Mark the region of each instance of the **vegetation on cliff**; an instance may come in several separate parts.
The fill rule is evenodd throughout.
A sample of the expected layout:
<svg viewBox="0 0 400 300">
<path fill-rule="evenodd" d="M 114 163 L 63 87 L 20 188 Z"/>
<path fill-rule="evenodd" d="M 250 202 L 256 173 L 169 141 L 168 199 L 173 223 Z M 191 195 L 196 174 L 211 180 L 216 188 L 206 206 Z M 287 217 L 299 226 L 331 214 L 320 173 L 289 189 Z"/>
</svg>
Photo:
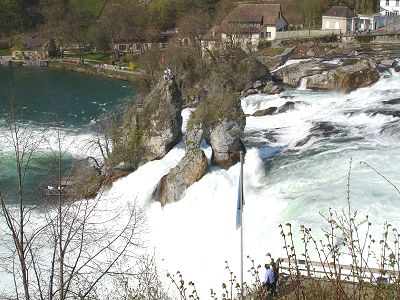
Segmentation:
<svg viewBox="0 0 400 300">
<path fill-rule="evenodd" d="M 192 113 L 190 118 L 188 122 L 188 130 L 190 131 L 194 126 L 199 124 L 203 124 L 210 127 L 214 126 L 220 122 L 225 119 L 241 122 L 244 117 L 244 114 L 240 107 L 240 98 L 237 94 L 231 93 L 225 93 L 219 97 L 215 96 L 214 97 L 210 97 L 199 105 L 196 110 Z"/>
</svg>

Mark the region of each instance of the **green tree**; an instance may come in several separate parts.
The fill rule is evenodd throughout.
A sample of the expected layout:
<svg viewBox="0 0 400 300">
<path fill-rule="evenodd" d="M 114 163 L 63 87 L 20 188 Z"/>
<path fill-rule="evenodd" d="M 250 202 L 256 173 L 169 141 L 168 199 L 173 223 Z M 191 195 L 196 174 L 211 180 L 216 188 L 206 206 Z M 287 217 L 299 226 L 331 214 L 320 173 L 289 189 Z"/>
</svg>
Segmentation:
<svg viewBox="0 0 400 300">
<path fill-rule="evenodd" d="M 319 27 L 321 23 L 321 19 L 322 15 L 329 6 L 326 0 L 303 0 L 300 4 L 300 9 L 303 15 L 304 19 L 304 24 L 306 27 L 311 28 Z"/>
</svg>

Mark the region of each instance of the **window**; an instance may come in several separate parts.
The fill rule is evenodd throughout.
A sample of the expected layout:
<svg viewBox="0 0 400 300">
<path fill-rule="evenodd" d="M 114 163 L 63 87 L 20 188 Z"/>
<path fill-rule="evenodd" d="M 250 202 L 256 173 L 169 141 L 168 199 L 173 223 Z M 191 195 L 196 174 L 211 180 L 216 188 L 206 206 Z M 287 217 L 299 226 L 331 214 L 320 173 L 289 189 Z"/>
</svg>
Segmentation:
<svg viewBox="0 0 400 300">
<path fill-rule="evenodd" d="M 386 0 L 386 6 L 389 6 L 389 0 Z"/>
<path fill-rule="evenodd" d="M 396 0 L 396 6 L 399 6 L 400 4 L 400 0 Z"/>
<path fill-rule="evenodd" d="M 261 32 L 260 35 L 261 38 L 265 38 L 265 32 Z"/>
<path fill-rule="evenodd" d="M 271 38 L 271 32 L 266 32 L 266 36 L 267 38 Z"/>
<path fill-rule="evenodd" d="M 399 15 L 399 11 L 395 10 L 393 11 L 394 15 Z"/>
<path fill-rule="evenodd" d="M 327 29 L 331 29 L 328 27 L 330 26 L 330 22 L 327 20 L 325 24 L 325 28 Z"/>
</svg>

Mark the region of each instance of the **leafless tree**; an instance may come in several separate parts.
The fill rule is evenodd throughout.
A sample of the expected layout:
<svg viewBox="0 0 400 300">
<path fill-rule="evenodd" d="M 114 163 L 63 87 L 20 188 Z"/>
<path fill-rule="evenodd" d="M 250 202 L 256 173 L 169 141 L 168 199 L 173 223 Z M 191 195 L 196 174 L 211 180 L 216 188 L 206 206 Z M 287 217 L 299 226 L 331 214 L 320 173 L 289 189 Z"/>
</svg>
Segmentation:
<svg viewBox="0 0 400 300">
<path fill-rule="evenodd" d="M 3 216 L 7 226 L 7 231 L 13 244 L 6 263 L 13 275 L 15 288 L 14 295 L 4 295 L 19 299 L 85 299 L 93 297 L 110 276 L 133 275 L 133 263 L 125 264 L 123 269 L 116 267 L 121 260 L 135 262 L 138 248 L 142 246 L 141 234 L 145 229 L 143 216 L 136 203 L 123 203 L 117 200 L 99 196 L 94 199 L 77 199 L 80 194 L 75 194 L 73 189 L 68 187 L 73 183 L 68 170 L 63 170 L 63 159 L 69 147 L 59 127 L 56 131 L 56 148 L 51 150 L 56 162 L 55 178 L 57 183 L 51 194 L 50 204 L 44 207 L 27 206 L 24 182 L 26 176 L 31 170 L 31 161 L 34 155 L 45 142 L 42 135 L 37 136 L 28 130 L 22 130 L 16 111 L 12 110 L 9 117 L 10 137 L 13 147 L 18 178 L 18 209 L 8 203 L 0 192 L 0 198 Z M 58 200 L 54 204 L 54 197 Z"/>
</svg>

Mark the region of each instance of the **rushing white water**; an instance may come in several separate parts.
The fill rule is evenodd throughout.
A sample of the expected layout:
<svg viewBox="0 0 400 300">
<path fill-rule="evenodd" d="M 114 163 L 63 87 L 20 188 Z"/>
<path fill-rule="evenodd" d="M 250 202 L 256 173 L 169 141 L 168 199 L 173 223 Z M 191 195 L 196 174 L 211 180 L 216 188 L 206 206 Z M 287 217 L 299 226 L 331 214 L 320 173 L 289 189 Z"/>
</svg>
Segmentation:
<svg viewBox="0 0 400 300">
<path fill-rule="evenodd" d="M 354 160 L 351 176 L 351 198 L 353 206 L 362 215 L 368 214 L 375 225 L 373 233 L 379 239 L 383 222 L 387 220 L 394 225 L 400 225 L 400 195 L 379 176 L 359 161 L 365 161 L 387 176 L 396 185 L 400 184 L 400 172 L 398 160 L 400 131 L 398 117 L 391 116 L 400 110 L 400 104 L 386 104 L 382 102 L 400 97 L 400 74 L 386 75 L 373 86 L 360 89 L 349 94 L 292 89 L 278 95 L 253 95 L 242 100 L 242 106 L 246 114 L 273 106 L 279 107 L 289 101 L 295 102 L 295 109 L 284 113 L 262 117 L 248 117 L 245 132 L 247 150 L 244 168 L 244 188 L 246 204 L 244 210 L 244 252 L 261 264 L 267 261 L 266 253 L 270 251 L 275 257 L 283 255 L 283 243 L 277 226 L 282 223 L 290 222 L 296 230 L 302 223 L 317 230 L 327 225 L 318 212 L 327 213 L 330 206 L 338 210 L 346 204 L 346 183 L 350 157 Z M 136 199 L 147 208 L 148 221 L 152 227 L 148 242 L 156 248 L 161 267 L 161 273 L 181 271 L 186 281 L 193 280 L 204 299 L 211 288 L 218 290 L 223 282 L 228 282 L 230 276 L 225 268 L 225 260 L 239 277 L 240 243 L 239 231 L 235 230 L 235 217 L 239 164 L 225 170 L 215 167 L 198 182 L 190 187 L 181 201 L 162 207 L 151 199 L 151 194 L 160 178 L 184 156 L 184 145 L 180 144 L 161 160 L 148 163 L 115 184 L 109 193 L 122 199 Z M 206 153 L 210 158 L 210 149 L 205 146 Z M 249 269 L 250 265 L 246 260 L 245 269 Z M 250 280 L 249 275 L 245 272 L 246 280 Z"/>
<path fill-rule="evenodd" d="M 318 212 L 327 213 L 330 206 L 338 210 L 346 204 L 347 189 L 346 185 L 349 160 L 353 158 L 353 167 L 351 175 L 351 200 L 360 215 L 369 215 L 374 226 L 373 235 L 379 240 L 383 222 L 387 220 L 397 227 L 400 223 L 400 195 L 379 176 L 359 161 L 365 161 L 387 176 L 393 184 L 400 186 L 400 170 L 398 161 L 400 132 L 399 123 L 400 100 L 391 105 L 382 101 L 400 98 L 400 73 L 384 75 L 375 85 L 347 94 L 296 89 L 288 90 L 279 95 L 253 95 L 242 100 L 242 107 L 246 114 L 273 106 L 280 107 L 288 101 L 294 102 L 294 109 L 283 113 L 262 117 L 246 117 L 245 142 L 248 151 L 245 158 L 244 177 L 245 206 L 244 211 L 244 253 L 262 264 L 267 261 L 266 253 L 272 253 L 275 257 L 284 255 L 278 224 L 290 222 L 296 231 L 302 223 L 313 228 L 318 234 L 318 229 L 327 225 Z M 159 266 L 160 278 L 167 283 L 166 273 L 180 271 L 186 281 L 194 281 L 201 297 L 207 300 L 210 288 L 218 290 L 223 282 L 228 283 L 229 275 L 224 265 L 227 260 L 234 274 L 239 277 L 240 253 L 240 236 L 235 227 L 237 189 L 239 172 L 238 164 L 228 170 L 212 167 L 209 173 L 189 188 L 181 201 L 162 207 L 152 199 L 152 193 L 161 177 L 177 164 L 184 154 L 184 146 L 181 142 L 161 160 L 147 163 L 128 176 L 117 181 L 103 197 L 128 202 L 136 201 L 145 208 L 150 229 L 147 237 L 151 253 L 155 247 Z M 211 150 L 204 144 L 206 155 L 210 158 Z M 189 117 L 190 111 L 185 110 L 183 114 L 186 121 Z M 245 270 L 249 269 L 250 263 L 245 259 Z M 249 274 L 245 271 L 245 282 L 250 280 Z"/>
</svg>

